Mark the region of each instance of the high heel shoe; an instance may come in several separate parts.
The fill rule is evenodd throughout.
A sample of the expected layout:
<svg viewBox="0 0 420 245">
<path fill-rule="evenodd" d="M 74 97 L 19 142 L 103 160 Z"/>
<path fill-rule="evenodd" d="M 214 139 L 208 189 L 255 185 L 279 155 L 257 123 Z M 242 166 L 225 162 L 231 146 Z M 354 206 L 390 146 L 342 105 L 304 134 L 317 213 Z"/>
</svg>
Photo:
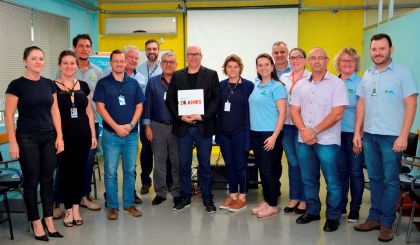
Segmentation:
<svg viewBox="0 0 420 245">
<path fill-rule="evenodd" d="M 44 227 L 44 229 L 46 229 L 48 233 L 49 238 L 50 237 L 61 238 L 65 237 L 60 233 L 59 234 L 58 230 L 54 232 L 51 232 L 49 231 L 45 221 L 45 218 L 44 220 L 43 218 L 42 223 Z"/>
<path fill-rule="evenodd" d="M 31 221 L 31 226 L 34 233 L 34 236 L 36 240 L 45 241 L 49 241 L 49 239 L 47 235 L 46 234 L 39 236 L 35 235 L 34 226 L 33 228 L 33 224 Z"/>
<path fill-rule="evenodd" d="M 297 202 L 295 206 L 291 207 L 287 207 L 287 205 L 284 209 L 284 213 L 290 213 L 295 212 L 295 211 L 299 205 L 300 203 L 301 202 Z"/>
</svg>

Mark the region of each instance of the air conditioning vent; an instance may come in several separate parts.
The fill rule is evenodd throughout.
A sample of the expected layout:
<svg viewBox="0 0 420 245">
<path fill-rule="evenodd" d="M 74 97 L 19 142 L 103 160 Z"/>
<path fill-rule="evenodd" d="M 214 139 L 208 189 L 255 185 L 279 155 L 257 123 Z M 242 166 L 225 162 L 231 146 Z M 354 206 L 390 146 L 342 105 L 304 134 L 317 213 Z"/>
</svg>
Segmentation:
<svg viewBox="0 0 420 245">
<path fill-rule="evenodd" d="M 130 35 L 149 34 L 161 34 L 176 35 L 176 17 L 136 17 L 132 18 L 105 18 L 105 35 Z"/>
</svg>

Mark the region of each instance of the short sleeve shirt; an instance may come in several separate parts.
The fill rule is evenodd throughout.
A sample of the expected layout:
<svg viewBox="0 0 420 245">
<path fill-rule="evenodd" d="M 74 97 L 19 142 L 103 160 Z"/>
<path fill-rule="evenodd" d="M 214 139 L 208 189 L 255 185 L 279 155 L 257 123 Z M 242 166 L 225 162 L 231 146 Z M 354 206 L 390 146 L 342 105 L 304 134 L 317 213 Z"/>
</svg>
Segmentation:
<svg viewBox="0 0 420 245">
<path fill-rule="evenodd" d="M 347 93 L 349 100 L 349 105 L 345 108 L 341 122 L 342 132 L 354 132 L 355 121 L 356 113 L 356 106 L 358 98 L 357 93 L 357 89 L 360 83 L 361 79 L 358 75 L 354 72 L 348 79 L 344 81 L 346 88 Z"/>
<path fill-rule="evenodd" d="M 375 65 L 371 66 L 364 74 L 361 83 L 357 91 L 357 95 L 364 98 L 365 106 L 364 131 L 373 134 L 398 136 L 402 127 L 405 109 L 404 98 L 417 93 L 414 79 L 412 74 L 409 69 L 392 61 L 390 65 L 382 71 L 377 71 Z"/>
<path fill-rule="evenodd" d="M 254 89 L 249 98 L 250 118 L 250 122 L 251 130 L 255 131 L 264 132 L 273 132 L 275 129 L 279 113 L 276 101 L 282 99 L 287 99 L 287 93 L 284 85 L 278 81 L 272 80 L 265 85 L 261 85 L 259 81 Z"/>
<path fill-rule="evenodd" d="M 285 122 L 285 124 L 290 125 L 294 125 L 290 115 L 290 104 L 292 96 L 291 95 L 294 90 L 290 88 L 292 88 L 293 80 L 292 82 L 291 72 L 284 74 L 280 77 L 280 81 L 282 81 L 285 85 L 287 92 L 288 96 L 287 105 L 287 112 Z M 298 80 L 295 85 L 301 81 L 306 79 L 310 77 L 311 74 L 312 73 L 305 69 L 301 79 Z"/>
<path fill-rule="evenodd" d="M 55 130 L 52 118 L 51 109 L 54 100 L 52 95 L 56 93 L 54 82 L 46 78 L 42 77 L 38 80 L 30 80 L 24 77 L 13 80 L 8 86 L 6 93 L 14 95 L 18 97 L 17 109 L 19 114 L 16 131 L 34 134 L 41 134 L 51 130 Z"/>
<path fill-rule="evenodd" d="M 105 104 L 105 108 L 115 122 L 120 125 L 126 124 L 130 123 L 134 115 L 136 108 L 137 104 L 145 102 L 145 97 L 140 87 L 140 86 L 136 80 L 125 75 L 122 82 L 115 80 L 112 73 L 111 74 L 99 80 L 94 94 L 93 99 L 96 102 L 100 102 Z M 114 131 L 104 120 L 103 124 L 104 128 L 109 131 L 114 132 Z M 134 132 L 138 129 L 133 129 Z"/>
<path fill-rule="evenodd" d="M 327 72 L 320 82 L 314 83 L 312 80 L 312 76 L 302 81 L 296 85 L 292 94 L 291 105 L 300 107 L 301 111 L 301 115 L 304 125 L 309 128 L 314 128 L 328 116 L 334 107 L 348 105 L 348 98 L 344 82 L 342 80 L 328 72 Z M 341 126 L 339 121 L 335 125 L 317 135 L 317 144 L 328 145 L 335 144 L 340 146 L 341 138 Z M 299 132 L 299 142 L 303 142 Z"/>
</svg>

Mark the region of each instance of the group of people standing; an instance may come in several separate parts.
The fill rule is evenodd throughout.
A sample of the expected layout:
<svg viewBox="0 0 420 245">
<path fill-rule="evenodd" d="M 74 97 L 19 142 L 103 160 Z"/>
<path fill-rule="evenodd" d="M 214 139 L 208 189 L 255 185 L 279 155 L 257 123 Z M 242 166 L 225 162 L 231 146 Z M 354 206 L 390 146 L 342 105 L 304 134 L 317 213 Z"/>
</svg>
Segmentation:
<svg viewBox="0 0 420 245">
<path fill-rule="evenodd" d="M 261 53 L 256 59 L 257 78 L 252 82 L 242 77 L 243 63 L 237 54 L 227 56 L 222 67 L 227 79 L 219 82 L 217 72 L 201 65 L 203 55 L 199 46 L 191 45 L 186 48 L 187 68 L 176 71 L 177 61 L 175 55 L 169 51 L 158 58 L 159 44 L 155 39 L 147 41 L 145 47 L 148 61 L 138 65 L 139 50 L 133 46 L 127 46 L 124 51 L 114 50 L 110 56 L 111 68 L 103 78 L 99 69 L 87 61 L 92 43 L 88 34 L 76 36 L 73 44 L 75 51 L 63 51 L 59 57 L 59 75 L 55 82 L 40 76 L 44 63 L 42 50 L 36 46 L 25 49 L 23 58 L 26 68 L 25 75 L 11 82 L 6 92 L 6 123 L 10 144 L 11 158 L 19 158 L 24 176 L 24 198 L 36 240 L 49 240 L 42 228 L 44 223 L 50 237 L 62 237 L 55 227 L 52 219 L 53 201 L 53 173 L 58 160 L 59 191 L 66 210 L 64 220 L 64 226 L 83 225 L 79 210 L 80 201 L 94 210 L 100 208 L 88 198 L 90 185 L 92 162 L 98 140 L 97 111 L 103 119 L 102 145 L 103 149 L 107 215 L 110 220 L 118 219 L 119 211 L 117 176 L 118 161 L 121 155 L 123 171 L 123 212 L 136 217 L 143 215 L 134 204 L 143 202 L 135 192 L 135 169 L 139 132 L 142 143 L 141 162 L 142 194 L 146 194 L 151 186 L 150 173 L 153 169 L 153 184 L 156 194 L 151 204 L 158 205 L 166 200 L 167 193 L 171 192 L 174 201 L 173 210 L 178 211 L 190 206 L 192 197 L 191 172 L 193 148 L 197 151 L 199 181 L 203 205 L 208 213 L 216 212 L 211 189 L 212 174 L 210 163 L 212 136 L 216 135 L 226 166 L 230 193 L 219 208 L 235 212 L 246 209 L 249 175 L 247 163 L 250 149 L 254 153 L 262 184 L 264 200 L 250 211 L 260 218 L 269 217 L 279 213 L 278 200 L 280 194 L 281 160 L 284 148 L 288 164 L 289 188 L 290 200 L 283 212 L 300 214 L 296 221 L 299 225 L 320 220 L 321 203 L 319 198 L 320 174 L 322 170 L 327 187 L 325 232 L 338 230 L 341 214 L 347 214 L 348 192 L 352 195 L 347 221 L 358 222 L 364 186 L 363 163 L 366 162 L 371 185 L 372 206 L 366 221 L 353 227 L 358 231 L 380 230 L 378 237 L 379 241 L 390 241 L 393 237 L 392 227 L 398 197 L 400 160 L 407 145 L 407 138 L 415 116 L 417 93 L 414 80 L 409 70 L 390 59 L 393 51 L 391 39 L 387 34 L 373 35 L 370 45 L 370 55 L 374 63 L 361 78 L 357 75 L 361 59 L 354 48 L 344 48 L 334 58 L 334 67 L 340 75 L 336 77 L 327 70 L 329 59 L 327 52 L 319 47 L 311 50 L 307 56 L 303 49 L 295 48 L 289 51 L 286 42 L 275 42 L 272 47 L 272 54 Z M 179 91 L 202 90 L 204 114 L 179 114 Z M 37 184 L 40 183 L 44 220 L 39 219 L 36 201 Z M 80 42 L 89 41 L 89 47 L 76 50 Z M 13 118 L 17 108 L 19 112 L 16 131 Z M 306 63 L 311 69 L 310 73 L 306 68 Z"/>
</svg>

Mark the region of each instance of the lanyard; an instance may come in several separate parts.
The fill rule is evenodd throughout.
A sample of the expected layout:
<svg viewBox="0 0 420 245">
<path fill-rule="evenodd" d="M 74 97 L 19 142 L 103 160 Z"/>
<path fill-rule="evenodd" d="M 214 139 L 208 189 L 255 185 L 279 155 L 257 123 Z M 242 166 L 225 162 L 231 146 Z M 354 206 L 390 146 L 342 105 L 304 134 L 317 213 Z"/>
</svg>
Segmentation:
<svg viewBox="0 0 420 245">
<path fill-rule="evenodd" d="M 71 88 L 67 87 L 64 83 L 60 81 L 55 81 L 58 83 L 62 85 L 67 93 L 69 94 L 71 99 L 72 104 L 73 108 L 75 106 L 74 101 L 74 97 L 75 87 L 79 81 L 80 80 L 74 79 L 73 80 L 73 87 Z"/>
<path fill-rule="evenodd" d="M 168 89 L 169 84 L 166 80 L 163 76 L 162 76 L 160 80 L 162 84 L 163 84 L 166 89 L 167 91 Z"/>
<path fill-rule="evenodd" d="M 297 74 L 292 71 L 293 74 L 291 74 L 292 76 L 292 85 L 289 92 L 290 96 L 292 93 L 292 91 L 294 87 L 295 86 L 297 81 L 298 81 L 303 77 L 304 71 L 303 69 L 303 72 L 301 74 Z"/>
<path fill-rule="evenodd" d="M 229 101 L 229 100 L 233 94 L 234 92 L 234 91 L 238 85 L 241 80 L 241 78 L 238 79 L 238 80 L 233 87 L 233 88 L 231 87 L 229 82 L 227 82 L 227 86 L 229 91 L 227 101 Z"/>
<path fill-rule="evenodd" d="M 147 69 L 148 79 L 149 80 L 151 76 L 156 70 L 158 67 L 160 63 L 160 61 L 157 62 L 159 63 L 157 63 L 152 71 L 153 72 L 149 72 L 149 66 L 150 65 L 146 64 L 147 65 Z"/>
</svg>

